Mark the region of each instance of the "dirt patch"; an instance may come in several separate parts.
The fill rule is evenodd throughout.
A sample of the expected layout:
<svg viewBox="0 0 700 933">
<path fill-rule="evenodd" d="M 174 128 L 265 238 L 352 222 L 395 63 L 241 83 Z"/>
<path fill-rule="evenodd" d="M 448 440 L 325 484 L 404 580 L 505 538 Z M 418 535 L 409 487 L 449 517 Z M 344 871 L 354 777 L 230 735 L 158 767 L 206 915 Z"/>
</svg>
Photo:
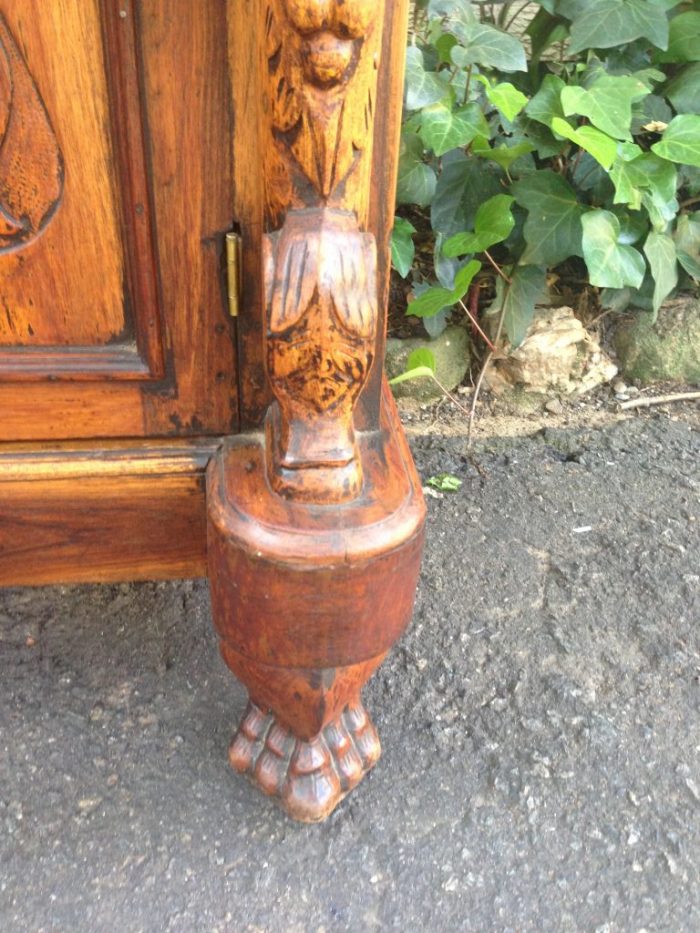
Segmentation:
<svg viewBox="0 0 700 933">
<path fill-rule="evenodd" d="M 476 442 L 495 437 L 528 437 L 548 428 L 575 430 L 608 427 L 631 418 L 664 416 L 700 427 L 700 403 L 695 399 L 631 412 L 622 410 L 614 389 L 607 386 L 585 396 L 573 399 L 557 399 L 559 411 L 551 412 L 545 407 L 550 399 L 540 396 L 495 397 L 486 392 L 482 394 L 477 404 L 472 433 Z M 428 434 L 441 434 L 448 437 L 459 437 L 468 435 L 473 391 L 470 387 L 458 391 L 456 397 L 461 407 L 446 397 L 431 403 L 421 403 L 413 399 L 399 399 L 397 403 L 408 437 L 419 437 Z M 655 399 L 671 394 L 697 391 L 698 387 L 667 383 L 639 390 L 634 397 L 641 399 Z"/>
</svg>

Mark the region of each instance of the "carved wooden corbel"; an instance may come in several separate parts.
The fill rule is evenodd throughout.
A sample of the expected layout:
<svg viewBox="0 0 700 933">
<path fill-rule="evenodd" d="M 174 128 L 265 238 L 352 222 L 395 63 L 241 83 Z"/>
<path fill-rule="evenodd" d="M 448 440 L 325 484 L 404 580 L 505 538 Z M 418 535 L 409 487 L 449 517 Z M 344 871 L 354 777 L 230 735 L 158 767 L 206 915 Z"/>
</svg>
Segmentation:
<svg viewBox="0 0 700 933">
<path fill-rule="evenodd" d="M 377 761 L 381 747 L 359 693 L 410 620 L 421 553 L 425 504 L 388 389 L 376 418 L 379 431 L 358 431 L 354 420 L 358 399 L 374 365 L 380 323 L 377 241 L 368 224 L 375 111 L 385 4 L 379 0 L 263 0 L 252 4 L 248 35 L 263 34 L 260 123 L 252 129 L 264 171 L 261 195 L 264 229 L 261 247 L 264 359 L 272 400 L 264 420 L 264 433 L 229 439 L 208 469 L 209 561 L 214 616 L 226 662 L 247 687 L 252 700 L 231 746 L 231 763 L 300 820 L 322 820 Z M 391 14 L 401 30 L 406 27 L 406 3 L 402 0 Z"/>
</svg>

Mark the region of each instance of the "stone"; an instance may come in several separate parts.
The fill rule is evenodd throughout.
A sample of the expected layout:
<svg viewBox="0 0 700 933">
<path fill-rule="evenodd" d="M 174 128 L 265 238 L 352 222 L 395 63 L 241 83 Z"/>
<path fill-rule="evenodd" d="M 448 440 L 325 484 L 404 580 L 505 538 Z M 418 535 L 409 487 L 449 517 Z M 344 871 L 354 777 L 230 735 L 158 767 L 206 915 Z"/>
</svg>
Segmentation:
<svg viewBox="0 0 700 933">
<path fill-rule="evenodd" d="M 656 382 L 675 382 L 694 385 L 700 383 L 700 301 L 691 297 L 681 297 L 665 303 L 660 309 L 655 323 L 652 314 L 640 311 L 623 319 L 616 329 L 614 343 L 622 373 L 628 379 L 634 379 L 646 385 Z"/>
<path fill-rule="evenodd" d="M 602 350 L 596 338 L 587 332 L 570 307 L 542 308 L 537 310 L 523 342 L 515 349 L 500 349 L 487 373 L 485 382 L 494 393 L 501 394 L 517 389 L 536 394 L 581 395 L 600 385 L 608 382 L 617 375 L 617 367 Z"/>
<path fill-rule="evenodd" d="M 555 398 L 548 400 L 545 404 L 545 409 L 550 413 L 556 415 L 560 415 L 564 412 L 564 408 L 560 400 Z"/>
<path fill-rule="evenodd" d="M 465 328 L 457 325 L 450 325 L 436 338 L 390 338 L 387 342 L 386 358 L 385 362 L 388 378 L 392 379 L 405 371 L 409 355 L 418 348 L 427 348 L 432 352 L 435 359 L 437 380 L 450 392 L 456 389 L 465 377 L 469 368 L 470 356 L 470 338 Z M 441 398 L 444 394 L 434 380 L 422 376 L 391 387 L 397 398 L 411 397 L 426 402 Z"/>
</svg>

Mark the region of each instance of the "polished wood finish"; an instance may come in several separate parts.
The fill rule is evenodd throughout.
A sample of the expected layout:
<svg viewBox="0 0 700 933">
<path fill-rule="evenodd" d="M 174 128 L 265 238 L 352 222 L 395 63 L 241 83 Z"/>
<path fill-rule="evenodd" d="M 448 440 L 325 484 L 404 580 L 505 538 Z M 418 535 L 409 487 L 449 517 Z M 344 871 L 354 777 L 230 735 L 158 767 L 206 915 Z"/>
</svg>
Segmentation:
<svg viewBox="0 0 700 933">
<path fill-rule="evenodd" d="M 371 216 L 379 223 L 384 247 L 392 212 L 372 213 L 375 118 L 381 49 L 391 57 L 404 35 L 406 6 L 398 3 L 386 21 L 384 4 L 365 0 L 260 0 L 235 7 L 235 33 L 258 37 L 257 49 L 248 52 L 233 74 L 241 105 L 237 130 L 249 149 L 237 169 L 238 191 L 244 190 L 241 231 L 248 248 L 245 272 L 254 279 L 243 299 L 262 303 L 264 318 L 256 324 L 250 310 L 241 348 L 254 379 L 241 395 L 260 411 L 265 430 L 227 440 L 207 470 L 209 572 L 214 616 L 224 660 L 249 689 L 251 703 L 231 744 L 230 762 L 301 821 L 323 820 L 379 757 L 379 741 L 360 700 L 361 689 L 403 631 L 411 616 L 422 547 L 424 502 L 389 389 L 366 396 L 356 420 L 357 402 L 373 370 L 381 375 L 375 351 L 383 339 L 377 237 L 369 227 Z M 393 43 L 382 43 L 387 22 L 399 29 Z M 395 168 L 396 134 L 383 155 Z M 255 378 L 263 365 L 267 379 Z"/>
<path fill-rule="evenodd" d="M 376 239 L 367 229 L 378 56 L 382 8 L 372 0 L 355 0 L 342 4 L 296 0 L 270 0 L 264 7 L 266 49 L 262 91 L 266 120 L 261 124 L 260 145 L 264 157 L 265 222 L 274 232 L 263 239 L 263 255 L 266 309 L 266 361 L 269 383 L 276 401 L 267 412 L 269 479 L 278 491 L 295 499 L 325 503 L 356 499 L 362 488 L 361 462 L 354 435 L 354 408 L 373 363 L 378 324 Z"/>
<path fill-rule="evenodd" d="M 206 466 L 219 439 L 202 441 L 107 443 L 101 447 L 89 442 L 48 445 L 4 445 L 0 447 L 0 585 L 32 585 L 52 583 L 109 582 L 206 576 L 206 514 L 204 480 Z"/>
<path fill-rule="evenodd" d="M 233 124 L 226 55 L 225 10 L 217 0 L 123 0 L 88 0 L 84 3 L 45 3 L 41 0 L 4 0 L 0 6 L 0 388 L 0 441 L 221 433 L 236 429 L 238 418 L 233 326 L 226 310 L 222 259 L 224 234 L 232 225 L 230 140 Z"/>
<path fill-rule="evenodd" d="M 380 743 L 360 692 L 410 621 L 422 549 L 425 508 L 420 486 L 382 370 L 407 0 L 0 0 L 0 585 L 160 578 L 208 574 L 223 659 L 249 690 L 250 702 L 230 747 L 230 762 L 301 821 L 325 818 L 380 757 Z M 226 235 L 241 235 L 240 300 L 229 302 L 225 249 Z"/>
<path fill-rule="evenodd" d="M 362 434 L 358 442 L 364 480 L 362 492 L 349 502 L 321 505 L 281 496 L 270 486 L 263 436 L 244 435 L 227 440 L 208 468 L 208 560 L 213 613 L 225 661 L 250 692 L 252 706 L 234 737 L 230 755 L 233 766 L 253 779 L 265 793 L 275 794 L 294 818 L 311 822 L 325 818 L 379 756 L 379 744 L 372 726 L 359 730 L 372 738 L 372 755 L 358 755 L 365 765 L 346 776 L 344 758 L 352 747 L 355 766 L 359 749 L 346 722 L 366 718 L 359 696 L 362 688 L 411 619 L 423 542 L 424 505 L 421 490 L 393 403 L 387 392 L 382 409 L 382 431 Z M 274 782 L 268 770 L 273 766 L 264 748 L 269 742 L 288 750 L 274 761 Z M 252 739 L 251 715 L 257 724 L 262 715 L 267 726 Z M 328 736 L 340 736 L 336 749 Z"/>
</svg>

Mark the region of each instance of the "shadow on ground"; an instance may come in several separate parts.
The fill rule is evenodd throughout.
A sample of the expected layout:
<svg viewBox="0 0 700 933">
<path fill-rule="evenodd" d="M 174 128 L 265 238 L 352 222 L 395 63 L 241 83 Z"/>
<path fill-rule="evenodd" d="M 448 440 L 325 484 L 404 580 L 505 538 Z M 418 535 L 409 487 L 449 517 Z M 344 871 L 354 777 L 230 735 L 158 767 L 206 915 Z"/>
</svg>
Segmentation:
<svg viewBox="0 0 700 933">
<path fill-rule="evenodd" d="M 464 479 L 458 493 L 429 501 L 428 545 L 414 625 L 365 693 L 386 750 L 377 768 L 323 827 L 298 827 L 227 768 L 225 747 L 246 698 L 218 657 L 204 582 L 10 590 L 0 593 L 0 930 L 13 931 L 220 931 L 411 930 L 623 931 L 700 929 L 700 432 L 692 424 L 656 417 L 625 421 L 603 431 L 544 431 L 535 437 L 489 442 L 479 454 L 484 476 L 471 467 L 462 438 L 418 437 L 413 446 L 423 476 L 448 470 Z"/>
</svg>

